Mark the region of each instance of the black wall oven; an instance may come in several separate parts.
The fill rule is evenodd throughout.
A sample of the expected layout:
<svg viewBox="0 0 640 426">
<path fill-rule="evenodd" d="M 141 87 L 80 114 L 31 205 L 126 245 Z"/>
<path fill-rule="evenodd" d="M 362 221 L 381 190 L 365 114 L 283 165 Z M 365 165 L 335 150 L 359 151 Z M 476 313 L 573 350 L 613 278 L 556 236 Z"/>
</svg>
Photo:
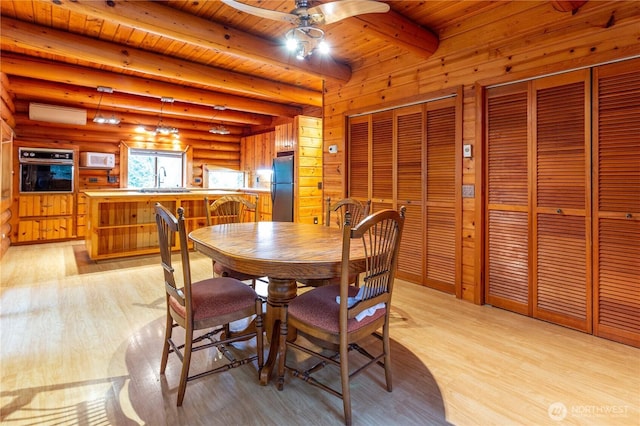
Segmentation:
<svg viewBox="0 0 640 426">
<path fill-rule="evenodd" d="M 19 148 L 20 178 L 20 193 L 26 193 L 45 192 L 66 193 L 74 192 L 74 150 L 33 148 Z"/>
</svg>

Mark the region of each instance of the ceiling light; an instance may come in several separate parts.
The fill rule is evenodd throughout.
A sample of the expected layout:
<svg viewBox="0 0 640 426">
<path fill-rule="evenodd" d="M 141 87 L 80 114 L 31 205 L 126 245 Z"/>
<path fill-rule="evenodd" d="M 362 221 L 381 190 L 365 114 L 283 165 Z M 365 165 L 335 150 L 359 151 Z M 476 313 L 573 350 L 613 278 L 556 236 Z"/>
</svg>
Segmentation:
<svg viewBox="0 0 640 426">
<path fill-rule="evenodd" d="M 308 56 L 312 55 L 316 50 L 320 53 L 325 54 L 329 54 L 329 45 L 324 39 L 324 31 L 321 29 L 314 26 L 303 23 L 301 25 L 288 31 L 285 35 L 286 46 L 289 51 L 295 54 L 296 58 L 300 60 L 304 59 Z"/>
<path fill-rule="evenodd" d="M 113 89 L 111 87 L 99 86 L 98 85 L 97 90 L 100 94 L 99 102 L 96 111 L 96 113 L 93 119 L 93 122 L 99 124 L 109 124 L 116 125 L 120 123 L 120 120 L 116 118 L 113 114 L 110 118 L 106 118 L 99 112 L 102 99 L 104 93 L 113 93 Z"/>
<path fill-rule="evenodd" d="M 230 134 L 230 130 L 226 128 L 226 127 L 222 125 L 219 125 L 214 127 L 209 130 L 210 133 L 215 134 L 225 135 Z"/>
<path fill-rule="evenodd" d="M 162 123 L 162 117 L 163 107 L 165 103 L 174 103 L 174 99 L 171 97 L 161 97 L 161 106 L 158 125 L 156 126 L 155 131 L 156 134 L 165 135 L 171 135 L 169 134 L 177 135 L 180 131 L 176 128 L 171 126 L 167 126 Z"/>
</svg>

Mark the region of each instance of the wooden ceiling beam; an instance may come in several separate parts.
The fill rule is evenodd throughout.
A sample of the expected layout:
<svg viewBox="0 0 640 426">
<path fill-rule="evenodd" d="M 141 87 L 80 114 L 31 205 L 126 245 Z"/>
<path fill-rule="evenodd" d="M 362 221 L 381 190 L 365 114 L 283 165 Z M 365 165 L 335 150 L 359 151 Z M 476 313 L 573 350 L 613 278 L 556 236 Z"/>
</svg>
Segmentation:
<svg viewBox="0 0 640 426">
<path fill-rule="evenodd" d="M 330 58 L 312 57 L 305 61 L 300 61 L 286 51 L 280 43 L 275 43 L 226 26 L 163 5 L 159 2 L 87 1 L 66 1 L 55 3 L 53 7 L 105 20 L 114 24 L 122 25 L 225 54 L 237 58 L 249 59 L 288 69 L 294 69 L 314 77 L 332 79 L 345 82 L 351 78 L 351 68 Z"/>
<path fill-rule="evenodd" d="M 153 141 L 157 138 L 152 134 L 139 132 L 136 125 L 121 124 L 117 125 L 101 125 L 88 121 L 86 126 L 31 121 L 26 113 L 16 114 L 17 136 L 21 139 L 54 137 L 58 139 L 80 141 L 84 140 L 89 141 L 137 140 Z M 180 128 L 180 141 L 196 140 L 202 143 L 220 142 L 240 144 L 241 135 L 218 135 L 200 131 L 184 130 Z"/>
<path fill-rule="evenodd" d="M 391 9 L 389 12 L 382 14 L 375 13 L 355 16 L 344 21 L 348 25 L 357 25 L 375 33 L 379 37 L 399 47 L 407 50 L 425 59 L 430 57 L 437 49 L 439 45 L 439 40 L 437 36 L 429 30 L 424 28 Z"/>
<path fill-rule="evenodd" d="M 202 105 L 222 105 L 232 110 L 275 116 L 293 117 L 302 113 L 302 109 L 294 106 L 194 88 L 131 76 L 55 62 L 26 56 L 9 53 L 2 51 L 2 69 L 3 73 L 47 81 L 70 84 L 92 88 L 99 86 L 108 86 L 119 92 L 148 97 L 153 96 L 157 97 L 169 95 L 180 101 Z"/>
<path fill-rule="evenodd" d="M 285 102 L 316 106 L 322 106 L 322 91 L 316 91 L 215 68 L 133 48 L 124 48 L 117 44 L 88 38 L 3 17 L 0 22 L 3 30 L 0 35 L 2 51 L 11 51 L 16 48 L 33 52 L 33 56 L 44 52 L 80 61 L 85 61 L 126 71 L 133 71 L 155 76 L 161 79 L 173 79 L 203 86 L 229 93 Z"/>
<path fill-rule="evenodd" d="M 16 76 L 10 76 L 10 92 L 22 98 L 30 99 L 36 102 L 59 104 L 67 102 L 70 106 L 79 106 L 87 108 L 98 108 L 101 93 L 95 89 L 89 89 L 82 86 L 74 86 L 55 82 L 51 82 Z M 220 111 L 210 107 L 180 102 L 175 102 L 164 107 L 161 114 L 165 118 L 174 117 L 191 119 L 202 122 L 229 122 L 247 125 L 271 125 L 273 118 L 267 115 L 261 115 L 229 110 Z M 158 98 L 145 97 L 119 93 L 115 91 L 111 93 L 104 93 L 100 105 L 101 111 L 116 111 L 120 114 L 133 111 L 142 115 L 147 113 L 157 121 L 162 104 Z"/>
</svg>

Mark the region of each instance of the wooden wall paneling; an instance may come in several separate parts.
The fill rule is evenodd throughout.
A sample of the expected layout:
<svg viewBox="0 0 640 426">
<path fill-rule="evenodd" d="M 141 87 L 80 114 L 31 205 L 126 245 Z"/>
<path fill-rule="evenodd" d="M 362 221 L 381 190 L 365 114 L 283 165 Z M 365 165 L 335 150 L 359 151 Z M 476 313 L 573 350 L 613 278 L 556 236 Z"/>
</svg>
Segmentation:
<svg viewBox="0 0 640 426">
<path fill-rule="evenodd" d="M 296 150 L 296 157 L 297 193 L 293 203 L 298 206 L 294 210 L 294 221 L 304 223 L 312 223 L 323 224 L 323 210 L 322 171 L 322 159 L 323 155 L 322 144 L 322 119 L 304 116 L 299 116 L 294 119 L 296 134 L 295 142 Z"/>
<path fill-rule="evenodd" d="M 594 68 L 593 93 L 594 98 L 593 181 L 594 202 L 593 261 L 593 330 L 596 335 L 640 347 L 640 59 Z"/>
<path fill-rule="evenodd" d="M 535 172 L 532 187 L 534 197 L 533 214 L 533 316 L 588 332 L 592 331 L 591 269 L 590 152 L 590 100 L 589 69 L 532 81 L 532 148 L 531 168 Z"/>
<path fill-rule="evenodd" d="M 490 304 L 528 315 L 532 314 L 530 268 L 529 202 L 528 129 L 528 83 L 521 83 L 487 90 L 486 105 L 487 110 L 485 180 L 487 188 L 486 193 L 486 216 L 485 220 L 487 240 L 485 250 L 486 270 L 485 301 Z"/>
<path fill-rule="evenodd" d="M 14 153 L 13 146 L 14 132 L 13 128 L 15 124 L 14 114 L 15 110 L 12 99 L 7 90 L 9 84 L 7 74 L 0 72 L 0 96 L 1 100 L 0 109 L 0 218 L 0 260 L 8 249 L 11 244 L 12 225 L 12 207 L 14 191 L 15 191 L 13 175 L 14 169 Z"/>
</svg>

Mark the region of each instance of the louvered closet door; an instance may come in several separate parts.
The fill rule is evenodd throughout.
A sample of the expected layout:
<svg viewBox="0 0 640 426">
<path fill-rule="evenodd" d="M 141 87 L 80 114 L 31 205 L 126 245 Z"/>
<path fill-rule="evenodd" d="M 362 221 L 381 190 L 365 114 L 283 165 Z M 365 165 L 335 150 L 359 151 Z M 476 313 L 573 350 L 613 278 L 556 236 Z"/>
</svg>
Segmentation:
<svg viewBox="0 0 640 426">
<path fill-rule="evenodd" d="M 425 219 L 426 241 L 425 258 L 426 266 L 424 282 L 427 286 L 451 293 L 455 293 L 456 271 L 457 260 L 456 255 L 456 187 L 459 183 L 456 179 L 456 115 L 455 98 L 441 101 L 431 102 L 426 105 L 425 133 L 426 137 L 426 176 Z"/>
<path fill-rule="evenodd" d="M 533 316 L 542 319 L 588 332 L 592 330 L 591 313 L 591 223 L 589 206 L 590 194 L 590 109 L 589 71 L 585 70 L 564 75 L 533 81 L 533 149 L 534 169 L 533 192 L 534 196 L 533 217 Z"/>
<path fill-rule="evenodd" d="M 368 117 L 356 117 L 349 120 L 349 161 L 348 190 L 347 192 L 348 196 L 364 201 L 369 200 L 369 145 L 370 121 Z"/>
<path fill-rule="evenodd" d="M 372 133 L 371 144 L 371 194 L 372 204 L 371 208 L 373 212 L 385 209 L 393 208 L 393 188 L 395 180 L 393 167 L 394 157 L 393 146 L 394 148 L 393 121 L 393 111 L 388 111 L 372 114 L 371 135 Z"/>
<path fill-rule="evenodd" d="M 594 101 L 595 105 L 593 158 L 594 162 L 594 300 L 594 334 L 640 347 L 640 59 L 601 67 L 594 70 Z"/>
<path fill-rule="evenodd" d="M 531 289 L 529 251 L 529 195 L 528 172 L 528 83 L 522 83 L 488 90 L 486 107 L 488 119 L 486 132 L 487 158 L 486 176 L 487 188 L 487 240 L 485 257 L 487 261 L 487 280 L 485 288 L 485 299 L 487 303 L 527 315 L 531 315 Z"/>
<path fill-rule="evenodd" d="M 406 217 L 399 255 L 397 277 L 414 282 L 422 282 L 424 270 L 424 236 L 422 194 L 423 184 L 422 163 L 423 153 L 422 153 L 424 129 L 423 120 L 423 107 L 419 105 L 396 110 L 395 114 L 397 161 L 397 207 L 406 206 Z"/>
</svg>

